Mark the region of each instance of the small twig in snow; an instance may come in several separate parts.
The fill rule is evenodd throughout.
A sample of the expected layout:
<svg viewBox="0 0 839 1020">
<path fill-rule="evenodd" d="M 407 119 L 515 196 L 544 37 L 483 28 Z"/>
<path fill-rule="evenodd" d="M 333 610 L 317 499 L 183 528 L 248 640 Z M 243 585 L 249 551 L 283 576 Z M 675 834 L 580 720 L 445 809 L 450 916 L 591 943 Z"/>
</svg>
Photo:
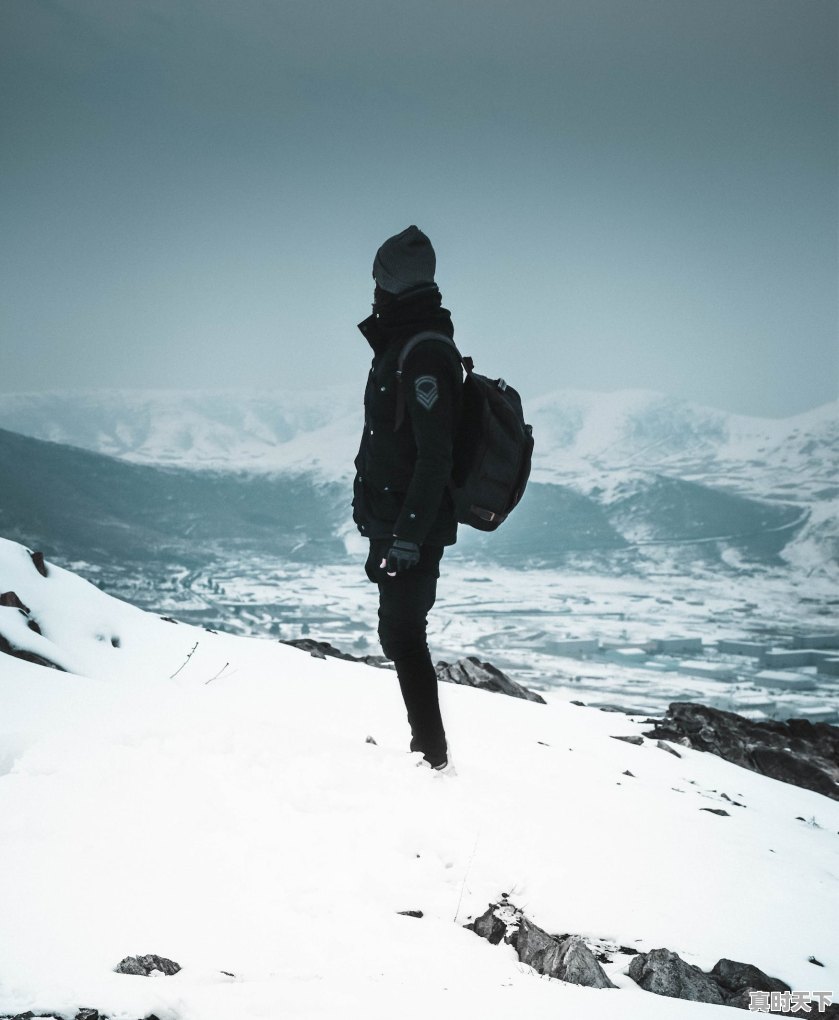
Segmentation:
<svg viewBox="0 0 839 1020">
<path fill-rule="evenodd" d="M 229 662 L 226 662 L 220 671 L 214 676 L 205 681 L 205 685 L 218 678 L 226 670 L 229 665 Z"/>
<path fill-rule="evenodd" d="M 169 677 L 172 679 L 187 665 L 198 646 L 198 640 L 196 642 L 186 659 L 178 669 Z"/>
<path fill-rule="evenodd" d="M 455 914 L 453 919 L 456 924 L 457 922 L 467 878 L 476 852 L 480 834 L 480 829 L 476 835 L 474 847 L 465 871 Z"/>
</svg>

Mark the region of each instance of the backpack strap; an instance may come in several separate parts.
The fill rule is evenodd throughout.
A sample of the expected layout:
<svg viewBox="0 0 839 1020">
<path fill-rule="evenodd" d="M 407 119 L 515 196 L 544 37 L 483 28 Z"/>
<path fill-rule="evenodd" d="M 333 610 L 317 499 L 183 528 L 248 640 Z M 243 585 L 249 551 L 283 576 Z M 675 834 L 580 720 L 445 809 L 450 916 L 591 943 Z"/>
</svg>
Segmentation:
<svg viewBox="0 0 839 1020">
<path fill-rule="evenodd" d="M 396 415 L 394 431 L 398 431 L 404 421 L 405 407 L 405 397 L 402 382 L 402 375 L 405 362 L 408 356 L 415 347 L 424 340 L 432 339 L 441 340 L 453 348 L 459 360 L 469 374 L 471 373 L 473 365 L 471 358 L 462 356 L 452 338 L 445 334 L 434 331 L 423 331 L 410 338 L 404 345 L 399 354 L 396 373 L 397 387 L 397 394 Z"/>
</svg>

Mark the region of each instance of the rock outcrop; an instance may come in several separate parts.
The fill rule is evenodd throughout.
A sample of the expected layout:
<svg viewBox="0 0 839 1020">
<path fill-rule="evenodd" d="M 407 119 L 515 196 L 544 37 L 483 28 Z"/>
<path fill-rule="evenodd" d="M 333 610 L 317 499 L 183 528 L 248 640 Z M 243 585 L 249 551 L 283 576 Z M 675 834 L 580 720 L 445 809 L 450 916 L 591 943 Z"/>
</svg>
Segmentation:
<svg viewBox="0 0 839 1020">
<path fill-rule="evenodd" d="M 438 680 L 459 684 L 544 704 L 544 699 L 537 693 L 531 691 L 516 682 L 490 663 L 481 661 L 475 656 L 467 656 L 451 664 L 441 661 L 436 664 Z"/>
<path fill-rule="evenodd" d="M 591 951 L 580 936 L 570 935 L 560 937 L 552 936 L 534 924 L 517 908 L 505 901 L 499 904 L 491 904 L 486 912 L 465 927 L 494 944 L 504 941 L 515 949 L 520 961 L 532 967 L 540 974 L 577 984 L 598 988 L 615 988 Z"/>
<path fill-rule="evenodd" d="M 0 632 L 0 654 L 5 654 L 39 665 L 63 671 L 63 667 L 47 658 L 15 644 Z M 37 622 L 31 616 L 30 610 L 17 595 L 14 591 L 8 591 L 0 594 L 0 607 L 17 609 L 20 614 L 26 618 L 28 629 L 40 635 L 41 629 Z"/>
<path fill-rule="evenodd" d="M 108 1015 L 94 1008 L 80 1008 L 74 1015 L 54 1012 L 44 1013 L 36 1013 L 29 1011 L 17 1014 L 0 1014 L 0 1020 L 35 1020 L 35 1018 L 44 1018 L 44 1020 L 66 1020 L 87 1020 L 109 1020 Z M 150 1014 L 136 1020 L 160 1020 L 155 1014 Z"/>
<path fill-rule="evenodd" d="M 751 992 L 789 992 L 791 987 L 778 978 L 771 977 L 754 965 L 721 958 L 708 973 L 683 960 L 675 953 L 663 947 L 635 956 L 629 965 L 628 974 L 643 988 L 655 994 L 701 1002 L 709 1002 L 749 1010 Z"/>
<path fill-rule="evenodd" d="M 389 662 L 382 655 L 367 655 L 359 657 L 343 651 L 325 641 L 319 641 L 309 638 L 298 638 L 280 642 L 307 652 L 314 657 L 324 659 L 328 657 L 332 657 L 347 661 L 360 662 L 376 667 L 391 668 Z"/>
<path fill-rule="evenodd" d="M 543 697 L 519 684 L 489 662 L 480 661 L 476 656 L 467 656 L 452 664 L 442 661 L 438 662 L 435 667 L 439 681 L 463 685 L 545 704 Z M 281 642 L 308 652 L 315 658 L 332 657 L 347 661 L 361 662 L 376 667 L 392 669 L 392 664 L 382 655 L 354 656 L 326 642 L 304 637 Z"/>
<path fill-rule="evenodd" d="M 797 719 L 782 721 L 752 721 L 734 713 L 691 702 L 672 702 L 664 718 L 645 720 L 656 725 L 645 736 L 713 753 L 728 761 L 762 774 L 839 800 L 839 728 L 826 723 Z"/>
<path fill-rule="evenodd" d="M 724 1004 L 725 999 L 716 980 L 697 967 L 682 960 L 678 955 L 665 948 L 659 948 L 646 953 L 641 953 L 632 958 L 628 970 L 629 976 L 644 989 L 655 994 L 701 1002 Z"/>
<path fill-rule="evenodd" d="M 180 965 L 169 959 L 153 954 L 149 954 L 141 956 L 125 957 L 114 969 L 118 973 L 144 976 L 148 976 L 156 970 L 167 976 L 172 976 L 181 970 Z"/>
</svg>

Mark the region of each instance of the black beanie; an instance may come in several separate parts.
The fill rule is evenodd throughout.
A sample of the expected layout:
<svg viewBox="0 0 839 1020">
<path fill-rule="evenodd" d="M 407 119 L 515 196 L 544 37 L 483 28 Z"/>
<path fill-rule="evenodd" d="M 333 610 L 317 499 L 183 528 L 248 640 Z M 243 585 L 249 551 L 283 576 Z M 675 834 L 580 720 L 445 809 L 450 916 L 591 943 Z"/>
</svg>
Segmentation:
<svg viewBox="0 0 839 1020">
<path fill-rule="evenodd" d="M 433 283 L 436 263 L 434 250 L 428 237 L 413 224 L 404 230 L 385 241 L 378 250 L 373 265 L 373 276 L 377 283 L 383 290 L 396 294 L 424 284 Z"/>
</svg>

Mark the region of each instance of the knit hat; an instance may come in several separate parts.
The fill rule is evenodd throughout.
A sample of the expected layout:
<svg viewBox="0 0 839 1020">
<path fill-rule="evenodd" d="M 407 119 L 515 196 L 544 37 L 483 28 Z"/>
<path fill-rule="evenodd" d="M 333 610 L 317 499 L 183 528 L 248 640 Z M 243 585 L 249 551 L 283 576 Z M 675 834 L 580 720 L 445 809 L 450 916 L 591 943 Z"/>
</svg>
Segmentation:
<svg viewBox="0 0 839 1020">
<path fill-rule="evenodd" d="M 397 294 L 423 284 L 433 283 L 436 264 L 435 254 L 429 238 L 413 224 L 404 230 L 385 241 L 378 250 L 373 265 L 373 276 L 380 287 L 391 293 Z"/>
</svg>

